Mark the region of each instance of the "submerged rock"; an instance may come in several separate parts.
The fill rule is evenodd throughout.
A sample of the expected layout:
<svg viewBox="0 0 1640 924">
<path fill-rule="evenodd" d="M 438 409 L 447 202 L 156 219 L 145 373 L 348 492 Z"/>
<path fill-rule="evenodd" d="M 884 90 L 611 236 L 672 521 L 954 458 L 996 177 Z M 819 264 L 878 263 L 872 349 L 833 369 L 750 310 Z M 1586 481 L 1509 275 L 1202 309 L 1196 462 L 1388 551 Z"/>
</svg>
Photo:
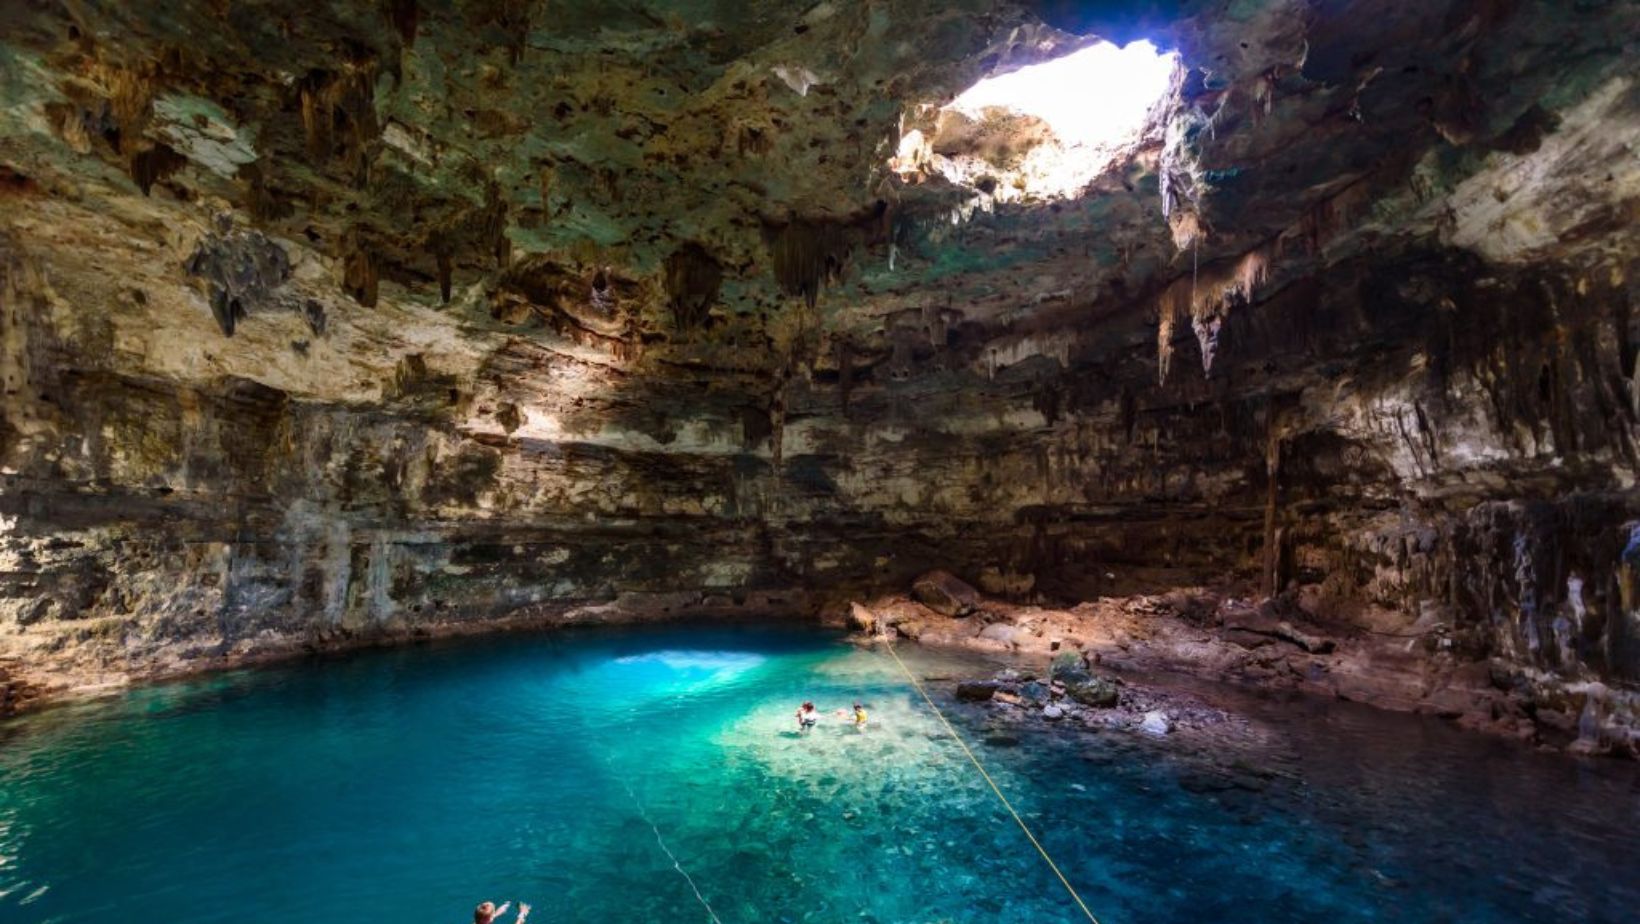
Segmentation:
<svg viewBox="0 0 1640 924">
<path fill-rule="evenodd" d="M 991 700 L 999 689 L 999 684 L 993 681 L 970 680 L 959 682 L 956 688 L 955 695 L 958 700 L 968 702 L 983 702 Z"/>
<path fill-rule="evenodd" d="M 1035 703 L 1045 702 L 1053 694 L 1049 686 L 1033 680 L 1020 684 L 1017 689 L 1018 695 L 1024 700 Z"/>
<path fill-rule="evenodd" d="M 1138 726 L 1139 730 L 1152 735 L 1161 736 L 1169 734 L 1172 729 L 1172 724 L 1164 712 L 1158 711 L 1151 711 L 1146 713 Z"/>
</svg>

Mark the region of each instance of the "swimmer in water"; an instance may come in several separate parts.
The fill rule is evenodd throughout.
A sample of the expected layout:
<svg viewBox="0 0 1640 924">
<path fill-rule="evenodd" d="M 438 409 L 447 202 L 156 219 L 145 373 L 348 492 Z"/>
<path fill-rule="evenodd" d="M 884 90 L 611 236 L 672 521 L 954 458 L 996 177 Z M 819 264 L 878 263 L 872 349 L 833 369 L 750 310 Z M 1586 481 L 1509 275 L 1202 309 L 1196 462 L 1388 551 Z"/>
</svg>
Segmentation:
<svg viewBox="0 0 1640 924">
<path fill-rule="evenodd" d="M 805 701 L 797 711 L 796 718 L 800 732 L 806 732 L 812 729 L 819 721 L 819 714 L 812 701 Z"/>
<path fill-rule="evenodd" d="M 473 912 L 474 924 L 494 924 L 508 910 L 512 903 L 509 901 L 497 906 L 492 902 L 486 901 L 478 905 Z M 520 902 L 516 918 L 513 924 L 524 924 L 532 908 L 526 903 Z"/>
<path fill-rule="evenodd" d="M 854 727 L 858 731 L 864 731 L 868 720 L 867 711 L 861 703 L 855 702 L 850 710 L 839 709 L 835 711 L 834 715 L 839 718 L 852 718 Z"/>
</svg>

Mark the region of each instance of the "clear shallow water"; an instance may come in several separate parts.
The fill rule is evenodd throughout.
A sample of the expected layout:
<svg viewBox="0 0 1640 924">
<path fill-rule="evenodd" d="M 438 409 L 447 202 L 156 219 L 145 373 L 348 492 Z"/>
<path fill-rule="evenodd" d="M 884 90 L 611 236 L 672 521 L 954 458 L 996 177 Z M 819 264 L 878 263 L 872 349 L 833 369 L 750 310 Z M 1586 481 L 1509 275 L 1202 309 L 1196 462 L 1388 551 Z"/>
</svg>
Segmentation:
<svg viewBox="0 0 1640 924">
<path fill-rule="evenodd" d="M 0 727 L 0 922 L 465 921 L 480 898 L 530 900 L 534 922 L 711 921 L 656 839 L 657 831 L 723 922 L 1054 922 L 1079 920 L 1063 892 L 958 750 L 882 655 L 853 650 L 818 632 L 678 630 L 507 638 L 356 656 L 134 692 L 116 701 L 58 709 Z M 1629 922 L 1640 905 L 1640 787 L 1633 766 L 1541 756 L 1422 721 L 1305 700 L 1284 704 L 1246 703 L 1275 739 L 1257 763 L 1277 775 L 1231 788 L 1170 742 L 1149 742 L 1125 733 L 1047 736 L 1025 732 L 1009 747 L 984 712 L 956 709 L 954 718 L 1103 922 Z M 806 696 L 830 710 L 860 696 L 875 706 L 865 735 L 833 720 L 805 739 L 792 732 L 791 711 Z M 954 669 L 907 651 L 922 672 Z"/>
</svg>

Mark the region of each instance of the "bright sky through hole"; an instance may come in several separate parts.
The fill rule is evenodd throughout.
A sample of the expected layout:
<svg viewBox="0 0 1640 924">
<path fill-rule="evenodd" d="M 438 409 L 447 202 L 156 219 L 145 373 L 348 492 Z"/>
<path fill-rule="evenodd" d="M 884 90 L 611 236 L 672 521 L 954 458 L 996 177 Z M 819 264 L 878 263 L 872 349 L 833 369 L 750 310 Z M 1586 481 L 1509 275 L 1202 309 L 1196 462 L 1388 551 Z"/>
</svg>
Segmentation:
<svg viewBox="0 0 1640 924">
<path fill-rule="evenodd" d="M 1140 129 L 1147 111 L 1165 92 L 1178 55 L 1159 52 L 1150 41 L 1136 41 L 1122 48 L 1104 41 L 1060 58 L 983 80 L 956 98 L 948 107 L 976 115 L 984 107 L 1000 107 L 1035 116 L 1048 123 L 1064 145 L 1106 145 L 1120 142 Z"/>
</svg>

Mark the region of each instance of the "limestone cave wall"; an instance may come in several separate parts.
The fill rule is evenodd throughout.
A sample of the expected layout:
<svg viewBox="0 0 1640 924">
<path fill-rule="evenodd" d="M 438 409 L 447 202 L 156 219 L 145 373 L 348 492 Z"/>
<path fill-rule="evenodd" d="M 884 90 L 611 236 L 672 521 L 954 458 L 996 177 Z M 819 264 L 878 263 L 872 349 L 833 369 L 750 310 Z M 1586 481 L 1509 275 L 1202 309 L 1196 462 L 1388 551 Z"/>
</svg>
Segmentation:
<svg viewBox="0 0 1640 924">
<path fill-rule="evenodd" d="M 498 623 L 820 611 L 941 566 L 1013 601 L 1058 602 L 1192 584 L 1278 597 L 1314 619 L 1568 679 L 1640 683 L 1639 325 L 1634 308 L 1640 97 L 1624 35 L 1640 34 L 1633 4 L 1552 2 L 1037 4 L 821 3 L 800 12 L 775 3 L 338 2 L 317 10 L 276 3 L 0 3 L 0 373 L 0 655 L 39 682 L 163 670 L 253 654 Z M 1184 63 L 1148 129 L 1109 171 L 1067 200 L 1018 195 L 1006 149 L 968 186 L 926 161 L 890 166 L 900 137 L 973 80 L 1109 36 L 1176 46 Z"/>
</svg>

